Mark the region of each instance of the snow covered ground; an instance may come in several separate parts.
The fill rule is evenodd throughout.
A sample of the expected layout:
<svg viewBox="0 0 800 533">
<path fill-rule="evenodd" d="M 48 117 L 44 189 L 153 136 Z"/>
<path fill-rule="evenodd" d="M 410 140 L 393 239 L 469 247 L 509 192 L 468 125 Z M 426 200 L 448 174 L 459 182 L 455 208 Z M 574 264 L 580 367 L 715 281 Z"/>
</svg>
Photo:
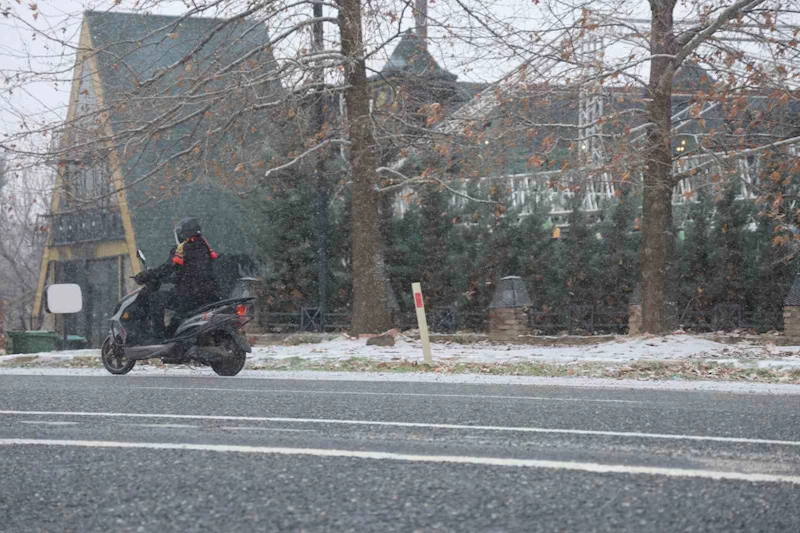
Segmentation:
<svg viewBox="0 0 800 533">
<path fill-rule="evenodd" d="M 621 336 L 613 341 L 592 345 L 558 346 L 502 345 L 487 343 L 466 344 L 450 343 L 433 343 L 432 350 L 434 361 L 442 363 L 515 363 L 534 362 L 569 363 L 577 361 L 594 362 L 622 362 L 690 359 L 695 360 L 712 360 L 718 362 L 755 361 L 772 366 L 800 366 L 800 346 L 776 346 L 772 344 L 763 345 L 746 342 L 727 344 L 689 335 L 670 335 L 662 337 L 633 337 Z M 318 362 L 346 360 L 352 358 L 365 358 L 380 362 L 403 361 L 422 361 L 422 351 L 420 342 L 399 336 L 395 347 L 366 346 L 364 340 L 354 340 L 343 338 L 312 345 L 255 347 L 253 360 L 276 360 L 294 358 Z"/>
<path fill-rule="evenodd" d="M 696 336 L 678 334 L 661 337 L 633 337 L 621 336 L 612 341 L 594 345 L 560 346 L 501 345 L 485 342 L 472 344 L 434 343 L 432 350 L 435 363 L 450 365 L 461 363 L 499 364 L 540 363 L 561 364 L 590 363 L 630 363 L 638 361 L 674 361 L 678 360 L 707 361 L 759 368 L 800 369 L 800 346 L 780 346 L 747 342 L 727 344 Z M 355 358 L 375 362 L 423 362 L 420 342 L 400 335 L 394 347 L 367 346 L 364 339 L 357 340 L 344 337 L 315 344 L 256 346 L 250 358 L 249 366 L 265 363 L 278 363 L 292 360 L 310 363 L 334 363 Z M 83 360 L 88 367 L 99 354 L 97 349 L 25 355 L 0 355 L 0 366 L 59 366 L 71 362 L 78 367 Z"/>
</svg>

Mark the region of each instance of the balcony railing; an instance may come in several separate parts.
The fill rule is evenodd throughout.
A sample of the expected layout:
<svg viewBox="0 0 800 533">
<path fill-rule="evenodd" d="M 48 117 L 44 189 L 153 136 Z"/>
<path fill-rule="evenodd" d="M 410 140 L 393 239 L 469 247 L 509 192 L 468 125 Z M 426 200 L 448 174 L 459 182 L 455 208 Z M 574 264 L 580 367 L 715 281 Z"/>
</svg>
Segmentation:
<svg viewBox="0 0 800 533">
<path fill-rule="evenodd" d="M 52 245 L 62 245 L 124 239 L 125 233 L 120 213 L 116 209 L 102 208 L 95 208 L 82 210 L 58 213 L 48 216 L 51 220 Z"/>
</svg>

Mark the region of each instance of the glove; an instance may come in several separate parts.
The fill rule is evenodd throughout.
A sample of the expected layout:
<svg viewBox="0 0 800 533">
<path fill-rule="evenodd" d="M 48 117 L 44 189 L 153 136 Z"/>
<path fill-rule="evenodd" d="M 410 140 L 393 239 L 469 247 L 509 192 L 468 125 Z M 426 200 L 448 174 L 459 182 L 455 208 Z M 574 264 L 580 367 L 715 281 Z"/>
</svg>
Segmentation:
<svg viewBox="0 0 800 533">
<path fill-rule="evenodd" d="M 148 271 L 142 271 L 134 276 L 134 281 L 139 285 L 143 285 L 147 283 L 150 279 L 151 277 Z"/>
</svg>

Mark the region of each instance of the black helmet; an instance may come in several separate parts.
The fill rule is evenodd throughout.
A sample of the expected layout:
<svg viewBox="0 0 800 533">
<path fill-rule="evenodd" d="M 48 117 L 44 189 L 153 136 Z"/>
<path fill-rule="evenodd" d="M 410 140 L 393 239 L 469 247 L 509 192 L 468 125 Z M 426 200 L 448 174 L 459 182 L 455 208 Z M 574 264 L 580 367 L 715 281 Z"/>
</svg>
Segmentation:
<svg viewBox="0 0 800 533">
<path fill-rule="evenodd" d="M 176 239 L 178 243 L 183 242 L 193 236 L 202 234 L 201 228 L 198 220 L 192 217 L 188 217 L 181 220 L 176 226 L 174 231 Z"/>
</svg>

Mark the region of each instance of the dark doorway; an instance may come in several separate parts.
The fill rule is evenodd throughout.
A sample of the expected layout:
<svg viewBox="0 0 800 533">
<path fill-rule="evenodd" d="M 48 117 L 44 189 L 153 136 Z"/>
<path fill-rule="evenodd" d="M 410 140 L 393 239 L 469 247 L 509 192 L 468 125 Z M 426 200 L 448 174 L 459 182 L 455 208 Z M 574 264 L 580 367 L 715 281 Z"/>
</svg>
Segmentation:
<svg viewBox="0 0 800 533">
<path fill-rule="evenodd" d="M 81 260 L 60 262 L 56 264 L 55 277 L 57 283 L 77 283 L 83 291 L 84 304 L 82 313 L 64 316 L 68 334 L 84 336 L 92 347 L 99 347 L 107 334 L 109 325 L 108 321 L 112 314 L 118 300 L 119 292 L 119 262 L 117 257 L 96 260 Z"/>
</svg>

